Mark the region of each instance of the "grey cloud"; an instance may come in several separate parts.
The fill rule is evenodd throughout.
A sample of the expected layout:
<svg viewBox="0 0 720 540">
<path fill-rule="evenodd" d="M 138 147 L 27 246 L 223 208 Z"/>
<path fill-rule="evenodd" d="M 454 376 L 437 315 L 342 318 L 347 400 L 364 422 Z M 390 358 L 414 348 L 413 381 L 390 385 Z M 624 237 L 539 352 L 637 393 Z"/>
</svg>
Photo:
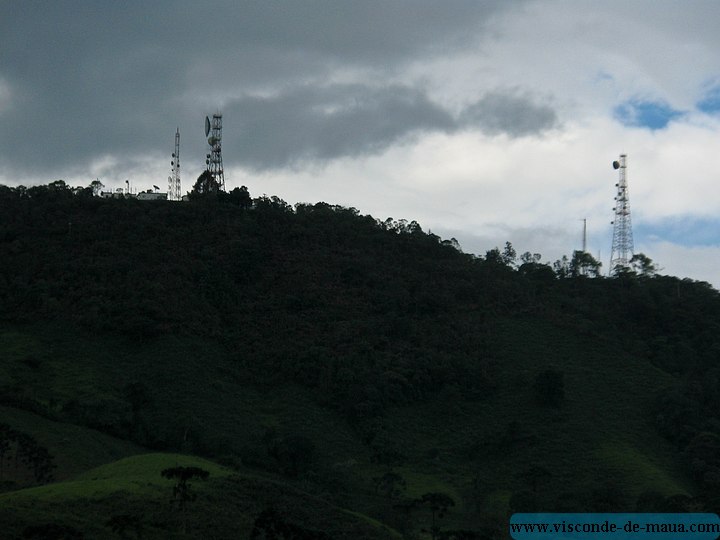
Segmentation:
<svg viewBox="0 0 720 540">
<path fill-rule="evenodd" d="M 477 129 L 492 135 L 503 133 L 513 137 L 536 135 L 557 125 L 557 115 L 550 106 L 536 104 L 528 97 L 490 93 L 455 116 L 448 109 L 433 101 L 422 91 L 406 86 L 375 87 L 362 85 L 335 85 L 321 88 L 307 86 L 292 89 L 272 97 L 244 97 L 225 109 L 227 118 L 236 118 L 239 132 L 228 138 L 230 155 L 236 156 L 241 164 L 257 169 L 279 168 L 305 161 L 327 161 L 341 157 L 377 154 L 422 132 L 455 132 L 468 129 Z"/>
<path fill-rule="evenodd" d="M 241 131 L 230 148 L 232 154 L 239 156 L 243 164 L 259 169 L 282 167 L 304 160 L 323 161 L 341 157 L 379 153 L 389 146 L 421 131 L 451 130 L 455 129 L 455 121 L 448 111 L 430 101 L 424 93 L 408 87 L 395 86 L 376 88 L 359 85 L 336 85 L 324 88 L 305 87 L 270 98 L 248 97 L 240 100 L 227 108 L 227 117 L 236 117 Z"/>
<path fill-rule="evenodd" d="M 320 87 L 337 68 L 372 70 L 397 74 L 407 62 L 459 50 L 485 33 L 494 16 L 519 2 L 460 0 L 439 3 L 433 0 L 363 1 L 307 0 L 302 2 L 232 1 L 198 2 L 138 1 L 99 3 L 88 0 L 26 1 L 0 4 L 0 70 L 5 108 L 0 113 L 0 158 L 4 167 L 21 175 L 41 174 L 87 163 L 98 156 L 110 154 L 125 160 L 134 155 L 167 152 L 176 126 L 192 129 L 217 107 L 243 124 L 237 144 L 238 160 L 255 167 L 282 166 L 304 157 L 323 159 L 381 151 L 383 147 L 424 130 L 450 130 L 457 126 L 447 111 L 413 87 Z M 186 155 L 205 152 L 201 137 L 195 144 L 184 138 Z M 276 98 L 240 98 L 260 91 L 272 91 Z M 351 107 L 343 99 L 354 100 Z"/>
<path fill-rule="evenodd" d="M 465 109 L 460 116 L 460 123 L 468 127 L 478 128 L 487 134 L 494 135 L 503 133 L 515 137 L 535 135 L 558 126 L 558 118 L 556 112 L 550 106 L 536 103 L 528 96 L 519 95 L 514 91 L 504 92 L 495 91 L 487 94 L 479 100 Z"/>
<path fill-rule="evenodd" d="M 438 50 L 471 40 L 492 21 L 493 16 L 518 2 L 458 0 L 440 3 L 433 0 L 370 0 L 338 2 L 334 0 L 307 0 L 302 2 L 271 2 L 261 1 L 219 4 L 225 8 L 217 9 L 218 4 L 202 5 L 207 17 L 190 20 L 186 18 L 176 21 L 178 26 L 194 29 L 213 43 L 213 48 L 222 53 L 246 47 L 302 52 L 310 57 L 319 56 L 326 60 L 336 58 L 341 61 L 385 66 L 403 59 L 423 56 L 429 51 Z M 197 4 L 190 1 L 191 10 Z"/>
<path fill-rule="evenodd" d="M 141 2 L 137 1 L 102 3 L 86 0 L 56 0 L 52 2 L 27 0 L 4 8 L 0 22 L 0 44 L 3 54 L 0 72 L 12 79 L 32 84 L 69 79 L 82 83 L 82 75 L 113 76 L 113 72 L 131 70 L 136 64 L 167 68 L 151 78 L 157 83 L 193 84 L 187 77 L 204 70 L 211 72 L 214 86 L 237 82 L 240 73 L 245 83 L 287 80 L 288 74 L 321 74 L 329 67 L 359 65 L 390 68 L 406 60 L 424 57 L 429 53 L 454 50 L 481 35 L 497 13 L 507 9 L 508 3 L 500 1 L 455 0 L 441 3 L 430 0 L 365 0 L 349 2 L 330 0 L 308 0 L 300 2 L 220 1 L 198 3 L 194 0 Z"/>
</svg>

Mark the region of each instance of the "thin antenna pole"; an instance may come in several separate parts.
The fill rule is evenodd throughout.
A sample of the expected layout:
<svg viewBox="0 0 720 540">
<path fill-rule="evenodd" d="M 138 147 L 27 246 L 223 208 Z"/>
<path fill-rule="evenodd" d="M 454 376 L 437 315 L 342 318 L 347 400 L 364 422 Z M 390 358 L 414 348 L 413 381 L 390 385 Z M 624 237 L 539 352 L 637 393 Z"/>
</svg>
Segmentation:
<svg viewBox="0 0 720 540">
<path fill-rule="evenodd" d="M 583 253 L 587 253 L 587 218 L 583 218 L 583 230 L 582 249 Z"/>
</svg>

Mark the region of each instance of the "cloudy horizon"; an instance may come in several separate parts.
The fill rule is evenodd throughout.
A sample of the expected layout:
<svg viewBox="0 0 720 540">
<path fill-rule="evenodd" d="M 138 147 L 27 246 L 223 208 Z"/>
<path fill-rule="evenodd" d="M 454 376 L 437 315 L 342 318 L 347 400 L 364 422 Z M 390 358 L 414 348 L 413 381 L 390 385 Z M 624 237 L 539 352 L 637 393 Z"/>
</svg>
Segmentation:
<svg viewBox="0 0 720 540">
<path fill-rule="evenodd" d="M 0 185 L 34 185 L 62 178 L 72 185 L 86 185 L 98 177 L 108 188 L 123 187 L 127 178 L 138 190 L 167 184 L 176 128 L 180 127 L 183 192 L 189 190 L 205 166 L 204 117 L 218 111 L 223 114 L 223 151 L 227 188 L 246 185 L 253 196 L 276 195 L 290 203 L 323 201 L 355 208 L 376 218 L 411 219 L 444 238 L 456 237 L 465 251 L 480 255 L 510 240 L 519 252 L 539 252 L 548 263 L 581 247 L 583 218 L 588 223 L 588 250 L 608 268 L 612 236 L 612 211 L 617 173 L 610 164 L 622 153 L 628 154 L 628 181 L 636 252 L 644 252 L 668 274 L 706 281 L 720 288 L 720 191 L 715 186 L 720 169 L 720 61 L 715 21 L 720 20 L 720 4 L 709 1 L 545 1 L 395 0 L 264 2 L 142 2 L 106 3 L 61 0 L 49 3 L 29 0 L 0 5 Z"/>
</svg>

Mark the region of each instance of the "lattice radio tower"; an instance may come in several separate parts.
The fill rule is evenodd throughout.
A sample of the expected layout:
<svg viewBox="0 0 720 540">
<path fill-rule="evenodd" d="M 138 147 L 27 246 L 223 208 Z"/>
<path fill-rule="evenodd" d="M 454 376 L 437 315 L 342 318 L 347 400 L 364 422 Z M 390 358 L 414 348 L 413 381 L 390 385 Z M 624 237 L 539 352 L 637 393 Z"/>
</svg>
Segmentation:
<svg viewBox="0 0 720 540">
<path fill-rule="evenodd" d="M 168 200 L 177 201 L 181 200 L 180 162 L 180 139 L 179 128 L 177 128 L 175 136 L 175 148 L 172 156 L 171 167 L 172 165 L 171 174 L 168 179 Z"/>
<path fill-rule="evenodd" d="M 212 116 L 212 122 L 207 116 L 205 120 L 205 133 L 208 138 L 208 143 L 211 148 L 211 152 L 206 155 L 206 162 L 207 170 L 214 178 L 218 182 L 220 190 L 225 190 L 225 182 L 221 150 L 222 134 L 222 115 L 217 113 Z"/>
<path fill-rule="evenodd" d="M 623 267 L 628 267 L 634 251 L 631 219 L 626 171 L 627 168 L 626 161 L 627 156 L 623 153 L 618 160 L 613 162 L 613 168 L 619 171 L 619 180 L 616 185 L 617 189 L 617 194 L 615 198 L 614 219 L 611 223 L 613 226 L 613 237 L 610 264 L 610 271 L 611 275 Z"/>
</svg>

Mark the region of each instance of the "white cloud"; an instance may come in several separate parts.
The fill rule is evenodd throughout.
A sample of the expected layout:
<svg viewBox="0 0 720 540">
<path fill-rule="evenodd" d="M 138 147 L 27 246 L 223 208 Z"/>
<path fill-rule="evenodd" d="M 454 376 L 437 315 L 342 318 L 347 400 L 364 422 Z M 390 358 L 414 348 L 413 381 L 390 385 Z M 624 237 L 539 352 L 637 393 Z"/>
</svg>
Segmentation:
<svg viewBox="0 0 720 540">
<path fill-rule="evenodd" d="M 667 242 L 659 241 L 640 245 L 638 251 L 648 254 L 652 253 L 651 259 L 658 264 L 661 269 L 659 273 L 666 275 L 674 275 L 680 277 L 689 277 L 694 280 L 705 281 L 711 284 L 717 289 L 720 285 L 720 246 L 702 246 L 688 247 Z"/>
</svg>

